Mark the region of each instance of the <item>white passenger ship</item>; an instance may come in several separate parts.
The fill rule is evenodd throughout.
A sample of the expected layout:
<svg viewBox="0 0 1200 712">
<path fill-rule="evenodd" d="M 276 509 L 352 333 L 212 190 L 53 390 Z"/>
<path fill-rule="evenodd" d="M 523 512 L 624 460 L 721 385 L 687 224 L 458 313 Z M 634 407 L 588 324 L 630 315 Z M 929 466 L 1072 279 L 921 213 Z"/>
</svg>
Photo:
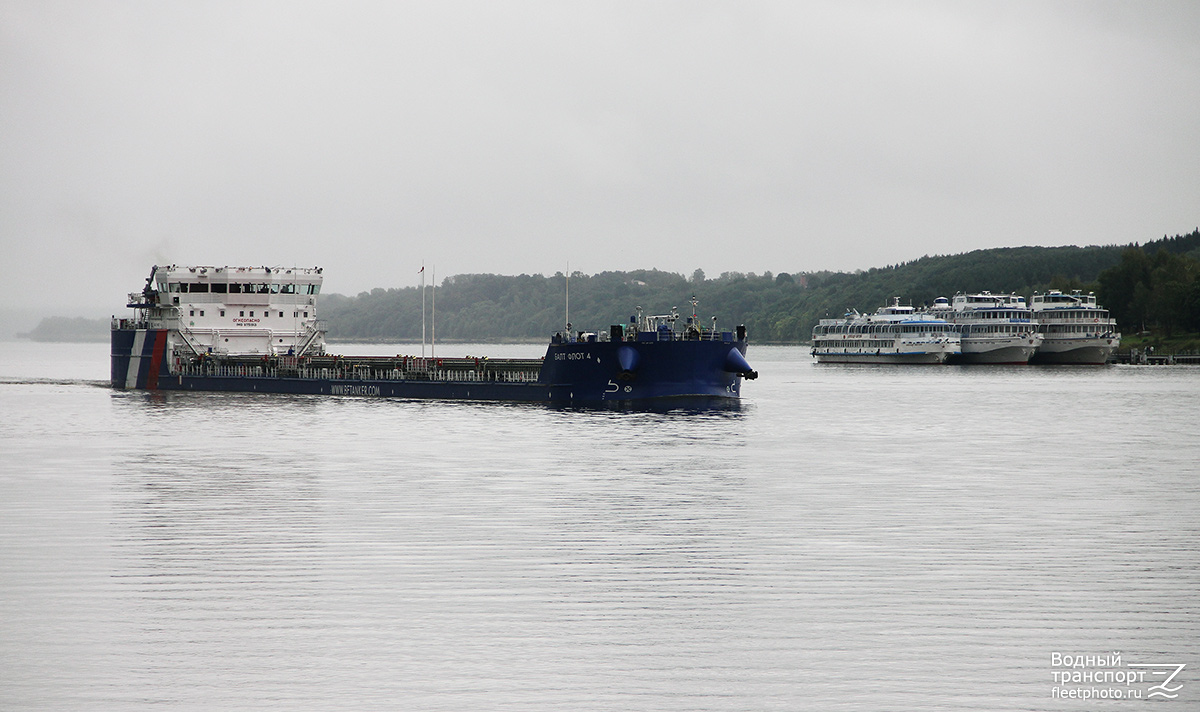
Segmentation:
<svg viewBox="0 0 1200 712">
<path fill-rule="evenodd" d="M 1035 293 L 1032 298 L 1032 311 L 1044 338 L 1032 360 L 1036 363 L 1084 364 L 1104 364 L 1119 346 L 1120 336 L 1116 322 L 1107 310 L 1098 305 L 1094 293 L 1082 294 L 1079 290 L 1067 295 L 1057 289 L 1044 294 Z"/>
<path fill-rule="evenodd" d="M 961 355 L 954 360 L 963 363 L 986 364 L 1027 364 L 1044 339 L 1024 298 L 1016 294 L 996 295 L 986 292 L 975 294 L 957 293 L 951 301 L 942 296 L 936 299 L 930 313 L 957 325 L 961 336 Z"/>
<path fill-rule="evenodd" d="M 892 305 L 880 308 L 872 315 L 863 315 L 854 310 L 841 319 L 822 319 L 813 330 L 813 356 L 821 363 L 941 364 L 951 357 L 960 353 L 961 338 L 955 326 L 926 312 L 918 312 L 911 306 L 899 304 L 899 298 L 895 298 Z"/>
</svg>

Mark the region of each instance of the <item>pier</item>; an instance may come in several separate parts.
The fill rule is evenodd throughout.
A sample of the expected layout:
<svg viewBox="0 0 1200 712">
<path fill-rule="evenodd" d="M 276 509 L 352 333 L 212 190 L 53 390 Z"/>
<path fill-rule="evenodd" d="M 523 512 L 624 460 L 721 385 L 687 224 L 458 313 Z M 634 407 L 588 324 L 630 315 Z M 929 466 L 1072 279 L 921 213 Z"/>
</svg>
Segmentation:
<svg viewBox="0 0 1200 712">
<path fill-rule="evenodd" d="M 1112 363 L 1131 365 L 1148 365 L 1163 366 L 1186 365 L 1200 365 L 1200 354 L 1177 354 L 1155 355 L 1152 349 L 1138 349 L 1134 348 L 1127 352 L 1114 353 L 1110 359 Z"/>
</svg>

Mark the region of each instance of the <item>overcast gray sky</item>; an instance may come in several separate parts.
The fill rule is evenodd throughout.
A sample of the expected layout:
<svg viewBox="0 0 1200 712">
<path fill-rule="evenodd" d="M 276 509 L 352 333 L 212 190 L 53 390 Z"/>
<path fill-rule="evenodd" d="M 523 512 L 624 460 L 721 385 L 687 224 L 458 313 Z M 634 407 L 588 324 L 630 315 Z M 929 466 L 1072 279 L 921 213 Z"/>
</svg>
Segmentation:
<svg viewBox="0 0 1200 712">
<path fill-rule="evenodd" d="M 0 0 L 0 254 L 6 267 L 5 303 L 33 301 L 47 313 L 114 314 L 156 263 L 324 266 L 327 292 L 414 285 L 422 262 L 443 276 L 469 272 L 512 274 L 657 268 L 679 272 L 849 270 L 992 246 L 1122 243 L 1190 231 L 1200 218 L 1200 2 L 405 2 Z"/>
</svg>

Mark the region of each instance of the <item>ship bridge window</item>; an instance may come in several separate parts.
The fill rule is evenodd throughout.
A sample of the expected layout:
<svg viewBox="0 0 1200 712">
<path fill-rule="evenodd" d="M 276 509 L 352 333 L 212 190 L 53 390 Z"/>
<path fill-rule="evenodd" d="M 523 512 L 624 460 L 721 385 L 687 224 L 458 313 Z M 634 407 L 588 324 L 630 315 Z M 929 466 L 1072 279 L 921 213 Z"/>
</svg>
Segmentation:
<svg viewBox="0 0 1200 712">
<path fill-rule="evenodd" d="M 291 284 L 285 284 L 280 286 L 280 293 L 285 294 L 295 294 L 295 285 Z"/>
<path fill-rule="evenodd" d="M 256 287 L 255 291 L 260 294 L 270 294 L 270 285 L 263 283 L 254 285 Z"/>
<path fill-rule="evenodd" d="M 209 287 L 207 283 L 193 283 L 189 285 L 189 292 L 194 293 L 209 293 Z"/>
<path fill-rule="evenodd" d="M 276 283 L 269 284 L 270 293 L 275 294 L 280 293 L 281 285 Z"/>
<path fill-rule="evenodd" d="M 212 283 L 211 286 L 211 291 L 214 293 L 226 293 L 228 284 L 223 283 Z"/>
<path fill-rule="evenodd" d="M 168 284 L 168 291 L 172 293 L 178 293 L 182 291 L 181 284 L 176 282 L 173 282 Z"/>
</svg>

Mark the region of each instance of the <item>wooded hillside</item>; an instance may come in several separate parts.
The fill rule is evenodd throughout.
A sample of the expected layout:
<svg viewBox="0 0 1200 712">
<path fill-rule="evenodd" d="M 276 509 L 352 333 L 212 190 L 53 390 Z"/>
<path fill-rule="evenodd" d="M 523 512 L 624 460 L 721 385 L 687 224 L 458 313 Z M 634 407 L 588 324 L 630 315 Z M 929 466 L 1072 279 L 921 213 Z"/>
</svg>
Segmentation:
<svg viewBox="0 0 1200 712">
<path fill-rule="evenodd" d="M 839 315 L 851 308 L 869 312 L 896 296 L 917 306 L 960 291 L 1014 292 L 1026 295 L 1049 288 L 1098 290 L 1102 301 L 1132 326 L 1134 312 L 1124 311 L 1137 285 L 1141 283 L 1139 322 L 1150 304 L 1186 304 L 1187 290 L 1195 288 L 1195 264 L 1200 256 L 1200 229 L 1188 235 L 1166 238 L 1139 246 L 1043 247 L 996 248 L 946 256 L 928 256 L 906 263 L 854 273 L 723 273 L 713 278 L 698 270 L 690 276 L 656 270 L 586 274 L 576 271 L 570 277 L 570 318 L 576 330 L 605 330 L 610 324 L 627 321 L 639 305 L 648 313 L 667 313 L 673 306 L 690 315 L 693 295 L 700 302 L 697 311 L 704 324 L 715 316 L 721 329 L 746 324 L 754 341 L 788 343 L 806 341 L 819 317 Z M 437 336 L 439 340 L 539 340 L 564 327 L 567 280 L 561 272 L 552 276 L 469 274 L 447 277 L 437 288 Z M 321 313 L 329 324 L 329 339 L 419 340 L 421 336 L 421 292 L 416 288 L 365 291 L 354 297 L 330 294 L 322 298 Z M 1160 266 L 1159 272 L 1129 266 L 1126 277 L 1101 283 L 1101 274 L 1118 266 L 1134 252 Z M 1172 286 L 1155 291 L 1148 274 L 1168 274 Z M 1160 250 L 1171 257 L 1156 258 Z"/>
<path fill-rule="evenodd" d="M 570 278 L 570 318 L 576 330 L 604 330 L 611 324 L 627 321 L 639 305 L 648 313 L 666 313 L 677 306 L 681 314 L 691 314 L 691 297 L 698 299 L 698 314 L 706 325 L 714 315 L 721 329 L 746 324 L 753 341 L 783 343 L 807 341 L 818 318 L 841 315 L 846 310 L 872 311 L 896 296 L 917 306 L 960 291 L 1016 292 L 1025 295 L 1052 288 L 1096 291 L 1101 303 L 1112 311 L 1126 335 L 1149 328 L 1165 334 L 1200 331 L 1200 229 L 1189 234 L 1124 246 L 994 248 L 947 256 L 928 256 L 906 263 L 851 273 L 816 272 L 765 274 L 727 272 L 711 278 L 698 269 L 690 276 L 650 269 L 587 275 L 575 271 Z M 467 274 L 445 278 L 437 289 L 437 338 L 456 341 L 542 340 L 565 327 L 566 277 L 560 273 L 551 276 Z M 419 341 L 421 337 L 421 291 L 415 288 L 377 289 L 351 297 L 331 293 L 320 298 L 319 312 L 329 327 L 329 340 Z M 108 321 L 50 316 L 23 337 L 41 341 L 107 340 Z"/>
</svg>

